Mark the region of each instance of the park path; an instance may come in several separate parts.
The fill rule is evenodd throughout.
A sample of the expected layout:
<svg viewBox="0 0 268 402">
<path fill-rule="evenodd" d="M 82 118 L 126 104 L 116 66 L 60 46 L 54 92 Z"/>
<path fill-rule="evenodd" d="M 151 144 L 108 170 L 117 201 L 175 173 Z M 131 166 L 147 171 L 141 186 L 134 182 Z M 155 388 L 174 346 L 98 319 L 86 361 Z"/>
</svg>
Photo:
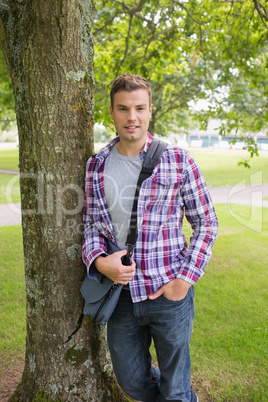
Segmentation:
<svg viewBox="0 0 268 402">
<path fill-rule="evenodd" d="M 268 207 L 268 202 L 262 198 L 268 197 L 268 184 L 264 184 L 262 185 L 244 185 L 227 186 L 217 187 L 211 187 L 209 189 L 212 199 L 215 204 L 220 203 L 226 204 L 229 206 L 232 204 L 248 205 L 254 207 Z M 0 204 L 0 226 L 21 225 L 21 212 L 20 203 L 12 203 L 10 204 Z"/>
<path fill-rule="evenodd" d="M 220 203 L 229 205 L 233 204 L 248 205 L 254 207 L 268 207 L 268 200 L 263 199 L 268 197 L 268 184 L 265 184 L 259 185 L 240 185 L 216 187 L 210 187 L 209 189 L 212 199 L 215 204 Z M 19 203 L 10 204 L 0 204 L 0 226 L 21 225 L 21 212 Z M 16 143 L 0 143 L 0 149 L 13 149 L 17 148 Z M 17 171 L 0 170 L 0 173 L 4 173 L 14 175 L 20 173 Z"/>
</svg>

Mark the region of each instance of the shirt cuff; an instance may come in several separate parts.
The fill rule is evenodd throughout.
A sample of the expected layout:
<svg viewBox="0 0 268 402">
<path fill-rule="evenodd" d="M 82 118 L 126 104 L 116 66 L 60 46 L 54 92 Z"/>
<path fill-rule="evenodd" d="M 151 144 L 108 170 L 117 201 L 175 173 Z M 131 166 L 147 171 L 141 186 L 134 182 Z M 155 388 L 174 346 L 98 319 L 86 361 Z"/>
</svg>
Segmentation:
<svg viewBox="0 0 268 402">
<path fill-rule="evenodd" d="M 100 282 L 102 275 L 97 269 L 95 266 L 94 261 L 100 256 L 105 256 L 109 255 L 106 253 L 102 250 L 101 250 L 94 255 L 94 259 L 91 261 L 91 265 L 87 267 L 88 273 L 88 277 L 97 281 L 98 282 Z"/>
<path fill-rule="evenodd" d="M 192 266 L 182 267 L 184 266 L 180 267 L 179 272 L 177 276 L 177 278 L 184 280 L 189 283 L 193 285 L 194 284 L 199 280 L 204 273 L 204 272 L 201 271 L 194 266 L 190 267 Z"/>
</svg>

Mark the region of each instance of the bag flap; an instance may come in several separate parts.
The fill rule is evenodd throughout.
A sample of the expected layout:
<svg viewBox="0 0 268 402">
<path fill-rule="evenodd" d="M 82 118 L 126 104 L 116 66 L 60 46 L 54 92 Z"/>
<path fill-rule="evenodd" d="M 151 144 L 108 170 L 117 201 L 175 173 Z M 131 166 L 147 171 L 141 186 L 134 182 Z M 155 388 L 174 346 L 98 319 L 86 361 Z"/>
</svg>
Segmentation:
<svg viewBox="0 0 268 402">
<path fill-rule="evenodd" d="M 94 279 L 92 279 L 87 276 L 86 276 L 80 289 L 82 295 L 88 304 L 89 303 L 94 303 L 101 299 L 108 291 L 113 284 L 114 282 L 108 278 L 104 276 L 102 276 L 102 280 L 98 282 Z M 107 252 L 109 255 L 113 253 L 121 250 L 120 248 L 111 242 L 112 241 L 107 240 Z"/>
<path fill-rule="evenodd" d="M 113 253 L 121 250 L 118 246 L 111 242 L 112 241 L 107 240 L 107 254 L 113 254 Z"/>
<path fill-rule="evenodd" d="M 105 295 L 113 284 L 114 282 L 108 278 L 104 276 L 102 282 L 98 282 L 94 279 L 92 279 L 87 276 L 86 276 L 80 289 L 82 295 L 86 301 L 86 302 L 91 303 L 97 302 L 99 300 Z"/>
</svg>

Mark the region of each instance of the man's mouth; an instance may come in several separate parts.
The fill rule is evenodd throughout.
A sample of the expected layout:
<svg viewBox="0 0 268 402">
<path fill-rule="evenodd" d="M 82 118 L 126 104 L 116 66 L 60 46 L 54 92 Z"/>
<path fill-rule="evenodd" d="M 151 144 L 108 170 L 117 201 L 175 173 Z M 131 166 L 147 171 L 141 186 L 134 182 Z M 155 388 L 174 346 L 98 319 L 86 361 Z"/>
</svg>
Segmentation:
<svg viewBox="0 0 268 402">
<path fill-rule="evenodd" d="M 131 129 L 135 129 L 139 127 L 140 126 L 135 126 L 137 125 L 133 126 L 127 126 L 124 128 Z"/>
</svg>

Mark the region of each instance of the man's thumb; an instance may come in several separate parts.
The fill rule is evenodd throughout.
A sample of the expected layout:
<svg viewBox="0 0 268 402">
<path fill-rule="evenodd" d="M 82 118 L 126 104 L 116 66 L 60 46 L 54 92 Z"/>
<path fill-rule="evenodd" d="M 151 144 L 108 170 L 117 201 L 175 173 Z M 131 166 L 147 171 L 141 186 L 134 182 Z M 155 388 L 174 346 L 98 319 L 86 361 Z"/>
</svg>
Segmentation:
<svg viewBox="0 0 268 402">
<path fill-rule="evenodd" d="M 164 291 L 163 287 L 160 287 L 156 292 L 149 296 L 149 299 L 152 300 L 153 300 L 159 297 L 160 296 L 164 293 Z"/>
</svg>

